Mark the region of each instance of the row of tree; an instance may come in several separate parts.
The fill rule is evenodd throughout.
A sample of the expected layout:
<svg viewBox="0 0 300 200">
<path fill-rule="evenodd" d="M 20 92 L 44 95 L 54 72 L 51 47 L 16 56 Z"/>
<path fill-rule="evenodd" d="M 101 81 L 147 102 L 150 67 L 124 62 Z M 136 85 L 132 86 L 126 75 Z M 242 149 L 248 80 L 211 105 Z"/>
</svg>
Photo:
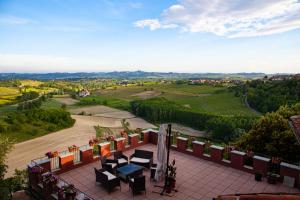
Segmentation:
<svg viewBox="0 0 300 200">
<path fill-rule="evenodd" d="M 230 116 L 216 115 L 212 114 L 193 111 L 188 109 L 184 109 L 172 102 L 164 98 L 151 98 L 153 99 L 141 100 L 135 100 L 130 103 L 131 107 L 131 112 L 136 115 L 155 123 L 170 122 L 177 122 L 191 127 L 200 130 L 206 130 L 211 133 L 211 137 L 216 140 L 227 142 L 231 141 L 236 138 L 244 132 L 249 130 L 254 122 L 257 118 L 256 117 L 242 116 Z"/>
</svg>

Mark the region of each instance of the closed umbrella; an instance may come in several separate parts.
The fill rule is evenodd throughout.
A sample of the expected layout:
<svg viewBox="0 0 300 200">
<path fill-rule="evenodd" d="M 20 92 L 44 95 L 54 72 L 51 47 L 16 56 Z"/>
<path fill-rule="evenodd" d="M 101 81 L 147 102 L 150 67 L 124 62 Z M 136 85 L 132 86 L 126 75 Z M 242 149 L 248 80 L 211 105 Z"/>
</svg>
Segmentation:
<svg viewBox="0 0 300 200">
<path fill-rule="evenodd" d="M 167 153 L 166 136 L 167 136 L 166 125 L 162 124 L 164 125 L 161 125 L 158 133 L 157 148 L 157 167 L 155 175 L 155 179 L 156 181 L 160 181 L 164 178 L 166 169 L 167 167 Z"/>
</svg>

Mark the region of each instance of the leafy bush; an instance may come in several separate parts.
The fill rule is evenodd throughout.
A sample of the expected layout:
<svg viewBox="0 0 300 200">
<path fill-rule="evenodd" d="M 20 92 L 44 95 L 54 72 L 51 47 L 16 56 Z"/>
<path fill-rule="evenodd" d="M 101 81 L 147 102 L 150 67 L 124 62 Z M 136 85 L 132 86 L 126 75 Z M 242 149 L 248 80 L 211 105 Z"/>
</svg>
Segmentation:
<svg viewBox="0 0 300 200">
<path fill-rule="evenodd" d="M 277 112 L 267 113 L 265 116 L 261 117 L 259 121 L 253 125 L 253 128 L 247 133 L 241 136 L 236 143 L 237 146 L 243 149 L 252 150 L 259 153 L 266 154 L 272 156 L 280 157 L 288 161 L 300 161 L 300 146 L 297 142 L 295 137 L 293 134 L 288 122 L 288 118 L 293 115 L 300 114 L 300 103 L 292 106 L 282 106 Z"/>
</svg>

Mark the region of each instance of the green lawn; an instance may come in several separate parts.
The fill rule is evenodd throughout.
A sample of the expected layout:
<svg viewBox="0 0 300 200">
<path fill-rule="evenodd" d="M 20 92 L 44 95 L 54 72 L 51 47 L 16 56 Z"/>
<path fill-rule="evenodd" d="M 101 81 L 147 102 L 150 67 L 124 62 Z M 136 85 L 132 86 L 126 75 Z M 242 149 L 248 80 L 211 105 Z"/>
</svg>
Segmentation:
<svg viewBox="0 0 300 200">
<path fill-rule="evenodd" d="M 48 99 L 42 104 L 41 108 L 46 109 L 61 108 L 62 104 L 62 103 L 59 102 L 54 99 Z"/>
</svg>

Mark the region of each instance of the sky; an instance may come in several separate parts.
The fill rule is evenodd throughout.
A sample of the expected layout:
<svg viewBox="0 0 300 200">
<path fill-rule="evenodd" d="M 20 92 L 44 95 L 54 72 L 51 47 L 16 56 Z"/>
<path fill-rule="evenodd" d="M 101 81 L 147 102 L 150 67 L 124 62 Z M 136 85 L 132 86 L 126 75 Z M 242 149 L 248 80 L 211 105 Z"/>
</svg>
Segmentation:
<svg viewBox="0 0 300 200">
<path fill-rule="evenodd" d="M 150 0 L 0 0 L 0 73 L 9 72 L 23 73 L 40 72 L 95 72 L 118 71 L 132 71 L 137 70 L 163 72 L 183 72 L 196 73 L 217 72 L 226 73 L 249 72 L 280 73 L 300 73 L 300 0 Z"/>
</svg>

